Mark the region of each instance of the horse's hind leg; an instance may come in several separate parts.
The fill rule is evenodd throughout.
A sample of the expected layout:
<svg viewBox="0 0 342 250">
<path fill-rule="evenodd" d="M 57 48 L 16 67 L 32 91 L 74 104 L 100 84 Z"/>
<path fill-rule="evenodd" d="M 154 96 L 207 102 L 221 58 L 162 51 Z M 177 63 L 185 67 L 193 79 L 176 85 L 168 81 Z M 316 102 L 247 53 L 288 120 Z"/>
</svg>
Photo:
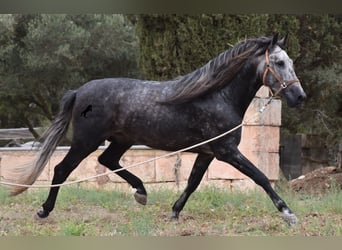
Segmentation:
<svg viewBox="0 0 342 250">
<path fill-rule="evenodd" d="M 71 173 L 79 164 L 86 157 L 95 150 L 101 144 L 99 143 L 91 147 L 87 147 L 87 149 L 81 147 L 77 145 L 72 145 L 69 151 L 63 160 L 56 166 L 54 170 L 54 174 L 52 182 L 52 185 L 59 184 L 63 183 Z M 51 187 L 50 191 L 47 199 L 42 206 L 44 209 L 36 213 L 40 218 L 44 218 L 48 216 L 51 211 L 53 210 L 60 187 Z"/>
<path fill-rule="evenodd" d="M 190 196 L 196 189 L 200 183 L 204 175 L 204 174 L 212 160 L 213 160 L 214 156 L 205 154 L 199 154 L 197 157 L 191 172 L 186 189 L 184 191 L 180 197 L 175 203 L 173 206 L 172 211 L 172 219 L 178 219 L 180 211 L 182 210 L 185 204 Z"/>
<path fill-rule="evenodd" d="M 116 143 L 113 141 L 103 153 L 99 156 L 98 161 L 103 165 L 113 171 L 122 168 L 119 163 L 121 156 L 130 148 L 130 144 L 125 145 Z M 132 187 L 136 189 L 134 196 L 137 202 L 141 204 L 146 205 L 147 201 L 147 193 L 144 187 L 143 183 L 138 177 L 126 170 L 122 170 L 115 173 L 117 174 L 129 183 Z"/>
</svg>

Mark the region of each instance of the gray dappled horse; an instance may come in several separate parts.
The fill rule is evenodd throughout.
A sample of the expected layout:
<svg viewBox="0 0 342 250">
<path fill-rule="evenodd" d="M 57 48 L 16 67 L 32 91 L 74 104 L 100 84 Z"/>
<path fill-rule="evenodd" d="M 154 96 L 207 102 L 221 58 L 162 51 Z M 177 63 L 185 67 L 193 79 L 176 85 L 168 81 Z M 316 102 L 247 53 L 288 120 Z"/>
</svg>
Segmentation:
<svg viewBox="0 0 342 250">
<path fill-rule="evenodd" d="M 306 96 L 294 71 L 292 61 L 285 51 L 287 36 L 280 40 L 275 34 L 273 37 L 263 37 L 242 41 L 232 48 L 222 53 L 202 67 L 186 75 L 164 82 L 122 78 L 116 78 L 93 80 L 74 90 L 68 91 L 61 100 L 60 111 L 43 137 L 44 141 L 34 165 L 17 169 L 18 178 L 17 183 L 26 184 L 34 183 L 66 131 L 71 120 L 73 127 L 73 136 L 70 149 L 66 156 L 55 168 L 52 184 L 62 184 L 84 158 L 94 151 L 106 140 L 112 142 L 98 158 L 100 163 L 112 170 L 120 169 L 119 161 L 122 155 L 134 144 L 140 144 L 163 150 L 174 151 L 200 142 L 216 136 L 242 123 L 245 112 L 257 91 L 262 85 L 266 85 L 275 93 L 285 98 L 289 106 L 293 107 L 303 102 Z M 241 128 L 217 140 L 190 150 L 198 154 L 189 178 L 187 187 L 172 208 L 172 218 L 177 219 L 190 195 L 195 191 L 209 165 L 214 158 L 228 163 L 250 178 L 265 190 L 287 223 L 292 224 L 297 221 L 296 216 L 274 190 L 266 176 L 237 149 L 241 138 Z M 116 173 L 136 189 L 135 198 L 140 204 L 146 204 L 147 194 L 142 181 L 127 170 Z M 52 187 L 41 211 L 37 213 L 40 218 L 47 217 L 54 207 L 59 187 Z M 27 188 L 16 187 L 11 190 L 13 195 L 19 194 Z"/>
</svg>

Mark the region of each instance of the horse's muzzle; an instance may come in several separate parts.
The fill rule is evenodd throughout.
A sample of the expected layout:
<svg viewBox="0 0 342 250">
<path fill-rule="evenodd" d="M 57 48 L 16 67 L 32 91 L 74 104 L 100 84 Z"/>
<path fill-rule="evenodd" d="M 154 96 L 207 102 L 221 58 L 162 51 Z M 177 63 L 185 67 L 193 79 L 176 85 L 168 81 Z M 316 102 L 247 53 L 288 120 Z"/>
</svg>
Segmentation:
<svg viewBox="0 0 342 250">
<path fill-rule="evenodd" d="M 307 96 L 302 87 L 299 81 L 296 83 L 290 86 L 286 89 L 284 90 L 283 95 L 286 98 L 288 106 L 291 107 L 296 107 L 303 103 L 306 100 Z"/>
</svg>

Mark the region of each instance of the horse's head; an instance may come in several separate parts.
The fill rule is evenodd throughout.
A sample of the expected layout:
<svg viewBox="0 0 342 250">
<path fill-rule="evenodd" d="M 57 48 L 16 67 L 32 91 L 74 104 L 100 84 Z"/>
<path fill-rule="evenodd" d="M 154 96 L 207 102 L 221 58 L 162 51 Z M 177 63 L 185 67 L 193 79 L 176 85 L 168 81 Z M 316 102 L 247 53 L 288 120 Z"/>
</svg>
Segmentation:
<svg viewBox="0 0 342 250">
<path fill-rule="evenodd" d="M 293 67 L 293 61 L 289 57 L 284 48 L 286 47 L 287 39 L 287 34 L 283 39 L 279 40 L 277 34 L 273 36 L 272 41 L 261 61 L 259 69 L 262 74 L 262 80 L 263 84 L 269 87 L 275 95 L 279 95 L 286 99 L 287 103 L 291 108 L 300 104 L 306 99 L 306 95 L 297 77 Z"/>
</svg>

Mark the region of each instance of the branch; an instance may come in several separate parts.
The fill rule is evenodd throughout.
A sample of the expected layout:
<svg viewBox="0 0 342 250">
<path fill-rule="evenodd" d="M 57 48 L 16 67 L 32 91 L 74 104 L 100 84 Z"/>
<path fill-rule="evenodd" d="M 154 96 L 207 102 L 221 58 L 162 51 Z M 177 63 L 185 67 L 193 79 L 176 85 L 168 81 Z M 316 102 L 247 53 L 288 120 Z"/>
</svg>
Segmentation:
<svg viewBox="0 0 342 250">
<path fill-rule="evenodd" d="M 34 101 L 33 99 L 33 103 L 34 103 L 42 110 L 44 115 L 51 121 L 53 118 L 53 116 L 49 105 L 42 96 L 38 93 L 34 93 L 32 94 Z"/>
<path fill-rule="evenodd" d="M 324 119 L 328 119 L 327 120 L 331 119 L 330 117 L 320 110 L 316 109 L 313 110 L 313 111 L 318 113 L 319 119 L 328 133 L 331 135 L 333 135 L 333 131 L 332 133 L 328 126 Z"/>
<path fill-rule="evenodd" d="M 24 122 L 27 126 L 29 130 L 36 140 L 39 140 L 40 139 L 40 135 L 37 133 L 32 124 L 26 116 L 25 115 L 23 116 Z"/>
</svg>

